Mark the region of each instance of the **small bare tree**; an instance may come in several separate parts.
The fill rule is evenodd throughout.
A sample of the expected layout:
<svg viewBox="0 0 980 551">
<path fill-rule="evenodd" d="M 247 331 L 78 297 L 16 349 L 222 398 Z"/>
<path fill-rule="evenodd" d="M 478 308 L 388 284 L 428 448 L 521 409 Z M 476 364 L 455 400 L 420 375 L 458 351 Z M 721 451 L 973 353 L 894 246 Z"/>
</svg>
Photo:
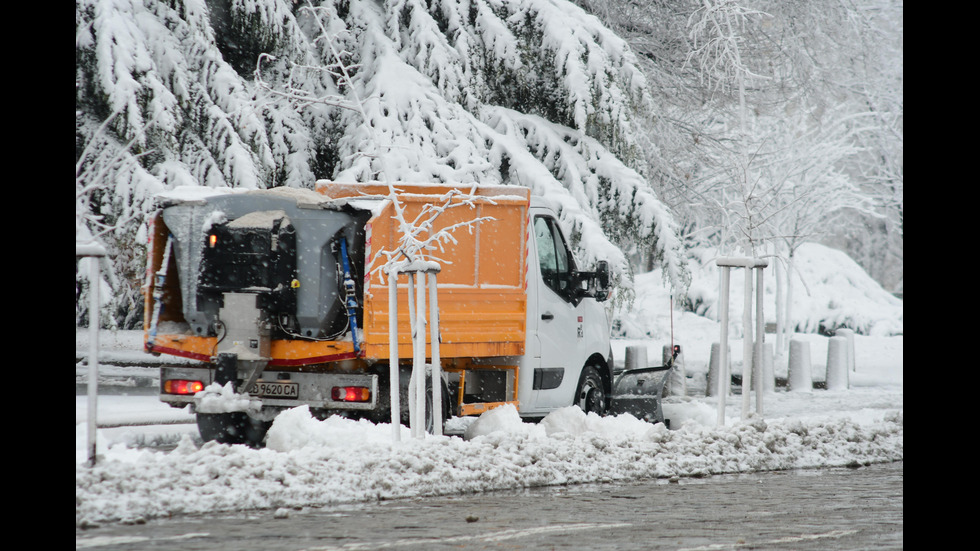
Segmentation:
<svg viewBox="0 0 980 551">
<path fill-rule="evenodd" d="M 777 283 L 785 282 L 785 293 L 777 288 L 777 351 L 782 352 L 789 344 L 783 332 L 792 332 L 792 296 L 795 253 L 802 244 L 828 234 L 837 229 L 838 223 L 847 212 L 858 212 L 868 216 L 876 217 L 874 201 L 860 191 L 847 174 L 840 168 L 844 160 L 854 155 L 859 148 L 853 143 L 857 132 L 854 128 L 861 116 L 845 117 L 829 117 L 832 123 L 800 133 L 798 125 L 793 127 L 793 136 L 782 139 L 784 147 L 778 151 L 769 170 L 770 178 L 775 184 L 771 207 L 765 219 L 776 248 L 776 254 L 785 266 L 785 277 L 777 277 Z"/>
<path fill-rule="evenodd" d="M 755 17 L 768 17 L 765 13 L 747 8 L 735 0 L 702 0 L 703 6 L 692 14 L 689 23 L 689 36 L 693 45 L 688 57 L 688 62 L 697 62 L 700 76 L 713 89 L 726 92 L 734 85 L 737 95 L 739 110 L 740 131 L 744 134 L 746 130 L 746 81 L 753 78 L 760 79 L 764 77 L 753 72 L 743 59 L 742 50 L 743 39 L 740 33 L 748 20 Z"/>
</svg>

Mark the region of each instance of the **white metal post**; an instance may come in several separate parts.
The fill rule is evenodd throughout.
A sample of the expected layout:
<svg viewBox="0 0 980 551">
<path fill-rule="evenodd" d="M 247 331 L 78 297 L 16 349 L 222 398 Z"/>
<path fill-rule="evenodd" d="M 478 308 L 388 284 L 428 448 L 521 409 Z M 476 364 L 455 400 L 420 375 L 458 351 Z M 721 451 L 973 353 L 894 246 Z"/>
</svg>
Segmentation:
<svg viewBox="0 0 980 551">
<path fill-rule="evenodd" d="M 730 268 L 726 266 L 720 266 L 720 302 L 720 315 L 721 319 L 718 376 L 718 406 L 717 419 L 719 427 L 725 425 L 725 403 L 729 385 L 728 360 L 727 356 L 728 338 L 728 309 Z"/>
<path fill-rule="evenodd" d="M 415 400 L 416 422 L 412 426 L 413 435 L 417 438 L 423 438 L 425 434 L 425 329 L 426 322 L 425 309 L 425 274 L 418 271 L 415 275 L 415 281 L 417 286 L 415 315 L 416 323 L 413 327 L 413 333 L 415 337 L 413 364 L 413 370 L 412 375 L 415 381 Z"/>
<path fill-rule="evenodd" d="M 411 271 L 407 271 L 408 280 L 407 289 L 407 299 L 409 311 L 409 328 L 412 345 L 413 354 L 412 359 L 413 365 L 409 377 L 409 391 L 407 395 L 409 416 L 409 423 L 410 433 L 413 438 L 416 436 L 417 414 L 415 397 L 413 392 L 415 383 L 415 362 L 417 361 L 415 353 L 417 348 L 416 331 L 416 306 L 414 294 L 415 292 L 415 273 Z"/>
<path fill-rule="evenodd" d="M 784 297 L 785 278 L 782 272 L 782 263 L 777 260 L 774 264 L 774 277 L 776 285 L 776 298 L 775 303 L 777 311 L 776 318 L 776 332 L 775 355 L 780 358 L 789 344 L 785 342 L 784 330 L 784 326 L 787 321 L 779 310 L 779 308 L 783 301 L 788 300 L 788 297 Z"/>
<path fill-rule="evenodd" d="M 88 396 L 88 429 L 87 433 L 88 455 L 90 466 L 95 466 L 97 458 L 96 423 L 98 383 L 98 356 L 99 344 L 100 308 L 99 290 L 100 286 L 100 274 L 99 257 L 89 257 L 90 267 L 90 309 L 89 314 L 90 342 L 88 363 L 89 367 Z"/>
<path fill-rule="evenodd" d="M 76 242 L 76 257 L 87 257 L 90 263 L 89 270 L 90 287 L 89 324 L 90 333 L 88 361 L 87 424 L 87 445 L 89 465 L 94 467 L 97 460 L 97 416 L 99 335 L 100 325 L 100 284 L 101 280 L 99 259 L 107 255 L 104 247 L 94 241 L 86 243 Z"/>
<path fill-rule="evenodd" d="M 398 273 L 396 269 L 391 269 L 388 274 L 388 282 L 389 290 L 388 294 L 389 306 L 389 367 L 391 422 L 394 442 L 400 441 L 400 403 L 399 358 L 397 328 L 397 317 L 398 313 L 397 298 L 397 283 Z"/>
<path fill-rule="evenodd" d="M 763 270 L 765 265 L 761 266 L 757 264 L 755 268 L 757 277 L 756 286 L 756 331 L 755 352 L 754 356 L 759 363 L 759 368 L 756 386 L 756 411 L 759 415 L 763 415 L 763 405 L 764 383 L 769 381 L 764 380 L 765 362 L 763 355 L 763 350 L 765 335 L 765 324 L 763 308 Z M 750 276 L 747 268 L 746 273 L 746 277 Z"/>
<path fill-rule="evenodd" d="M 439 313 L 437 299 L 437 275 L 434 271 L 428 274 L 430 310 L 431 336 L 432 391 L 433 416 L 434 420 L 433 427 L 433 434 L 442 436 L 442 383 L 440 349 Z"/>
<path fill-rule="evenodd" d="M 752 352 L 753 335 L 752 322 L 752 275 L 749 268 L 745 266 L 744 273 L 743 322 L 743 352 L 742 385 L 741 416 L 743 420 L 747 419 L 750 406 L 750 392 L 752 387 L 753 363 Z"/>
</svg>

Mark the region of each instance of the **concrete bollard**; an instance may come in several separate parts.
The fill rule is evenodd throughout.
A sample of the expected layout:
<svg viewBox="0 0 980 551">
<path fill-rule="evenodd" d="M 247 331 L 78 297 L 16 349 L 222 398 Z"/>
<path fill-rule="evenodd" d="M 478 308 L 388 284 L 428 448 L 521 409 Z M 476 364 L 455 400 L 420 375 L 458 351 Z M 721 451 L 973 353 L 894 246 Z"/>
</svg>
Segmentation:
<svg viewBox="0 0 980 551">
<path fill-rule="evenodd" d="M 763 357 L 761 361 L 753 353 L 753 392 L 757 388 L 756 383 L 757 377 L 761 378 L 763 392 L 770 393 L 775 392 L 775 379 L 773 363 L 773 348 L 771 343 L 763 343 Z"/>
<path fill-rule="evenodd" d="M 674 361 L 674 365 L 669 374 L 669 378 L 666 387 L 668 396 L 686 396 L 686 371 L 683 359 L 683 350 Z M 666 365 L 670 358 L 672 353 L 672 345 L 664 345 L 662 355 L 662 365 Z"/>
<path fill-rule="evenodd" d="M 849 382 L 847 345 L 847 341 L 846 337 L 840 336 L 830 337 L 828 344 L 828 351 L 826 373 L 826 390 L 843 390 L 849 388 Z"/>
<path fill-rule="evenodd" d="M 809 342 L 797 340 L 791 340 L 788 365 L 788 382 L 789 390 L 795 392 L 812 392 L 813 388 L 813 384 L 811 370 L 811 362 Z"/>
<path fill-rule="evenodd" d="M 647 348 L 645 346 L 637 345 L 626 347 L 625 362 L 625 369 L 639 369 L 649 367 L 648 362 Z"/>
<path fill-rule="evenodd" d="M 720 373 L 719 357 L 721 349 L 720 343 L 712 343 L 709 365 L 706 394 L 708 396 L 718 396 L 718 380 Z M 728 347 L 728 364 L 726 372 L 729 378 L 725 387 L 727 390 L 727 394 L 731 394 L 731 385 L 730 381 L 731 365 L 731 360 L 730 347 Z"/>
<path fill-rule="evenodd" d="M 848 357 L 847 364 L 847 369 L 849 372 L 856 371 L 855 358 L 855 332 L 848 328 L 840 328 L 835 331 L 835 335 L 845 337 L 847 340 L 847 353 Z"/>
</svg>

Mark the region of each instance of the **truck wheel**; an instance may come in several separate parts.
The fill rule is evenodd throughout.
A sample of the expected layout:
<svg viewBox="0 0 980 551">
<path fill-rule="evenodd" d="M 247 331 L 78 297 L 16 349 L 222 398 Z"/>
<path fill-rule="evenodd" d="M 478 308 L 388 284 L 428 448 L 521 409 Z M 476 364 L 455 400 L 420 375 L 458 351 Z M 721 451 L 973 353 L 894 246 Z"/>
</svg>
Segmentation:
<svg viewBox="0 0 980 551">
<path fill-rule="evenodd" d="M 424 424 L 425 430 L 428 434 L 433 434 L 434 425 L 434 421 L 432 397 L 432 387 L 431 378 L 427 377 L 426 380 Z M 408 383 L 402 385 L 400 396 L 401 416 L 401 423 L 406 426 L 410 426 L 409 403 L 410 397 Z M 444 430 L 446 422 L 452 414 L 450 393 L 444 380 L 441 385 L 442 397 L 442 424 Z"/>
<path fill-rule="evenodd" d="M 605 414 L 608 405 L 602 380 L 598 370 L 592 366 L 586 366 L 582 373 L 576 394 L 574 404 L 578 406 L 586 413 L 593 412 L 600 416 Z"/>
<path fill-rule="evenodd" d="M 209 414 L 197 413 L 196 418 L 199 431 L 202 438 L 205 442 L 212 441 L 225 444 L 246 444 L 252 447 L 260 447 L 268 430 L 271 425 L 271 421 L 263 421 L 251 418 L 245 412 L 231 412 Z"/>
<path fill-rule="evenodd" d="M 427 433 L 434 434 L 434 428 L 435 424 L 433 404 L 431 388 L 431 381 L 427 384 L 425 404 L 425 429 Z M 442 428 L 441 433 L 445 434 L 445 425 L 451 414 L 450 398 L 447 386 L 444 381 L 441 385 L 442 389 Z"/>
</svg>

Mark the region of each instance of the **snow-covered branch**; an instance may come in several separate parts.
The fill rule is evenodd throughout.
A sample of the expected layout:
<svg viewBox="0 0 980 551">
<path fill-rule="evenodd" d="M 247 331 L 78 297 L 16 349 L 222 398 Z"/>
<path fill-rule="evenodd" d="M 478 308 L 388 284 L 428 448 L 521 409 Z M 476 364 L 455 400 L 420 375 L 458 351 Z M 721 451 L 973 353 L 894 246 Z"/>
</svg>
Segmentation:
<svg viewBox="0 0 980 551">
<path fill-rule="evenodd" d="M 262 53 L 257 60 L 254 74 L 256 86 L 273 96 L 283 99 L 293 105 L 295 109 L 301 110 L 312 105 L 321 105 L 352 110 L 358 110 L 357 105 L 339 94 L 317 94 L 312 91 L 305 89 L 302 83 L 318 79 L 315 73 L 324 73 L 329 74 L 331 78 L 341 77 L 340 87 L 347 83 L 344 72 L 340 67 L 334 66 L 325 67 L 297 64 L 287 60 L 289 66 L 288 73 L 282 89 L 276 87 L 264 80 L 262 74 L 262 61 L 277 61 L 276 56 L 266 53 Z"/>
</svg>

